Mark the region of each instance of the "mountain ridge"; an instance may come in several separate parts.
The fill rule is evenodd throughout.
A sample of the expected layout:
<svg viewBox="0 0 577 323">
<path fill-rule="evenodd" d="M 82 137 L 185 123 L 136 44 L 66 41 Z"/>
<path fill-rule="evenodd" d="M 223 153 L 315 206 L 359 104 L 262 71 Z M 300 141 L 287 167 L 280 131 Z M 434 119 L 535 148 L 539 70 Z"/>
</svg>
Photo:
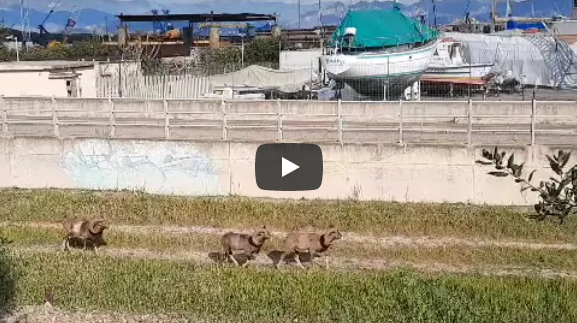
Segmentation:
<svg viewBox="0 0 577 323">
<path fill-rule="evenodd" d="M 84 7 L 74 7 L 78 0 L 62 0 L 60 5 L 48 18 L 44 26 L 50 32 L 56 32 L 64 29 L 67 20 L 75 9 L 79 9 L 76 31 L 103 33 L 107 30 L 114 33 L 118 25 L 117 14 L 150 14 L 151 9 L 172 9 L 171 13 L 204 13 L 212 11 L 216 13 L 238 13 L 243 12 L 280 14 L 279 22 L 285 29 L 298 27 L 298 10 L 296 4 L 281 2 L 260 2 L 253 0 L 224 0 L 172 5 L 161 5 L 154 1 L 146 0 L 130 0 L 126 1 L 110 0 L 100 0 L 94 1 Z M 436 15 L 436 24 L 446 24 L 464 16 L 467 10 L 472 17 L 485 22 L 490 18 L 491 2 L 486 0 L 436 0 L 435 15 L 430 0 L 420 0 L 412 4 L 400 4 L 401 11 L 410 16 L 425 14 L 427 24 L 433 24 Z M 512 3 L 512 13 L 516 16 L 530 16 L 534 10 L 535 16 L 548 17 L 558 14 L 569 16 L 572 11 L 572 1 L 557 2 L 553 7 L 550 0 L 528 0 Z M 326 25 L 337 25 L 350 7 L 340 0 L 322 3 L 322 22 Z M 5 26 L 20 30 L 20 7 L 17 0 L 4 0 L 0 8 L 0 21 Z M 311 28 L 319 25 L 318 4 L 306 3 L 301 5 L 301 28 Z M 38 31 L 37 27 L 46 17 L 50 9 L 49 2 L 42 2 L 37 7 L 28 9 L 31 31 Z M 381 9 L 392 9 L 394 1 L 359 1 L 350 6 L 352 10 Z M 130 30 L 152 30 L 152 23 L 130 23 Z M 499 3 L 497 11 L 501 17 L 505 15 L 506 3 Z M 234 6 L 235 10 L 225 10 Z M 178 27 L 184 24 L 174 23 Z"/>
</svg>

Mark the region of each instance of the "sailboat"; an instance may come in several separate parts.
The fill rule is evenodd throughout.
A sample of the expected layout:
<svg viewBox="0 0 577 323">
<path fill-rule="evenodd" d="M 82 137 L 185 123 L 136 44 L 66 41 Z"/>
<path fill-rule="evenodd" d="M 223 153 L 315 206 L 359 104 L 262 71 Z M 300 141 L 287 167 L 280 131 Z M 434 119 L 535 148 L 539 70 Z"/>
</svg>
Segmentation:
<svg viewBox="0 0 577 323">
<path fill-rule="evenodd" d="M 439 43 L 428 68 L 422 77 L 422 81 L 438 81 L 445 80 L 453 82 L 461 82 L 480 81 L 491 72 L 494 64 L 469 64 L 463 59 L 462 52 L 462 43 L 454 40 L 450 37 L 446 37 Z"/>
<path fill-rule="evenodd" d="M 405 16 L 396 5 L 392 10 L 373 10 L 349 11 L 331 37 L 328 43 L 330 53 L 321 57 L 321 63 L 328 76 L 336 81 L 346 83 L 358 93 L 367 96 L 383 98 L 383 92 L 390 98 L 395 95 L 399 95 L 408 87 L 417 81 L 428 67 L 430 63 L 439 41 L 439 33 L 415 20 Z"/>
</svg>

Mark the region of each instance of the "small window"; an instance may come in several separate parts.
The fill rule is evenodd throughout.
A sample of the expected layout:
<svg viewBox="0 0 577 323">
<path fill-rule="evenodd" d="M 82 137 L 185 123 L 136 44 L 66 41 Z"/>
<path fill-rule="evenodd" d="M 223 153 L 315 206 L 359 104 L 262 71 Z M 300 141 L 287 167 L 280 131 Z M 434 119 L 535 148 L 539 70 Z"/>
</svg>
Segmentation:
<svg viewBox="0 0 577 323">
<path fill-rule="evenodd" d="M 260 91 L 256 90 L 243 90 L 239 92 L 241 93 L 239 94 L 257 94 L 261 93 Z"/>
<path fill-rule="evenodd" d="M 66 80 L 66 84 L 67 94 L 68 97 L 72 97 L 72 82 L 70 80 Z"/>
<path fill-rule="evenodd" d="M 223 90 L 215 90 L 214 89 L 213 94 L 219 95 L 222 95 L 223 94 Z"/>
</svg>

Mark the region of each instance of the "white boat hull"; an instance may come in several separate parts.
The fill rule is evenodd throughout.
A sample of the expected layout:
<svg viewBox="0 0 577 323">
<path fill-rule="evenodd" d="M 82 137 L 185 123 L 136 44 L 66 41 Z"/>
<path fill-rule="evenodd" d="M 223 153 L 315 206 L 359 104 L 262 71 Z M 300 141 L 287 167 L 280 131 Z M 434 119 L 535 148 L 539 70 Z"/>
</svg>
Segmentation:
<svg viewBox="0 0 577 323">
<path fill-rule="evenodd" d="M 322 65 L 329 77 L 336 80 L 345 82 L 359 93 L 368 96 L 374 96 L 379 92 L 383 92 L 386 86 L 388 93 L 394 93 L 402 91 L 409 86 L 418 80 L 428 67 L 430 63 L 437 45 L 436 41 L 424 47 L 403 52 L 391 53 L 365 53 L 353 55 L 343 54 L 323 55 L 321 58 Z"/>
<path fill-rule="evenodd" d="M 425 72 L 422 77 L 428 79 L 433 79 L 437 78 L 442 79 L 481 79 L 490 73 L 490 72 L 494 65 L 478 65 L 444 66 L 439 66 L 431 65 Z"/>
</svg>

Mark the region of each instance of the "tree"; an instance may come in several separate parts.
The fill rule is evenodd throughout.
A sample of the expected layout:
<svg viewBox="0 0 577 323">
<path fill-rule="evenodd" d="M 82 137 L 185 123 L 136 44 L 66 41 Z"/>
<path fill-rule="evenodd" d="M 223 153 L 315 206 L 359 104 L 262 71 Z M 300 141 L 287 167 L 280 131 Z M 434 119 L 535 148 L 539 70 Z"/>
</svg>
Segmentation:
<svg viewBox="0 0 577 323">
<path fill-rule="evenodd" d="M 280 51 L 279 46 L 279 40 L 272 38 L 267 38 L 265 39 L 256 39 L 247 46 L 245 50 L 245 61 L 249 64 L 256 64 L 265 62 L 269 63 L 270 62 L 276 63 L 279 62 L 279 55 Z"/>
<path fill-rule="evenodd" d="M 0 25 L 0 62 L 6 61 L 10 61 L 14 59 L 15 59 L 15 54 L 13 55 L 12 51 L 11 51 L 3 45 L 6 40 L 6 38 L 10 36 L 10 34 L 9 30 L 2 25 Z"/>
<path fill-rule="evenodd" d="M 200 63 L 209 69 L 209 74 L 214 72 L 218 73 L 229 72 L 241 67 L 242 57 L 242 49 L 239 47 L 228 47 L 224 48 L 204 50 L 200 56 Z M 268 67 L 278 64 L 280 51 L 279 40 L 270 38 L 272 39 L 257 39 L 245 45 L 244 56 L 244 65 L 264 64 Z"/>
<path fill-rule="evenodd" d="M 514 154 L 510 154 L 505 165 L 504 164 L 505 158 L 507 154 L 505 151 L 499 151 L 496 146 L 493 152 L 483 149 L 482 154 L 484 160 L 479 160 L 475 162 L 482 165 L 491 165 L 497 170 L 488 172 L 489 175 L 497 177 L 513 177 L 516 183 L 521 184 L 521 192 L 528 190 L 539 194 L 539 203 L 535 204 L 534 208 L 537 214 L 533 217 L 541 222 L 550 216 L 558 218 L 561 225 L 570 214 L 577 213 L 577 163 L 568 169 L 566 168 L 571 156 L 571 152 L 560 150 L 552 156 L 546 155 L 551 169 L 556 174 L 547 180 L 541 180 L 537 186 L 532 183 L 533 176 L 537 170 L 531 171 L 527 177 L 524 177 L 524 162 L 520 164 L 516 164 Z"/>
<path fill-rule="evenodd" d="M 28 51 L 22 52 L 21 59 L 30 61 L 47 60 L 76 60 L 80 59 L 93 60 L 91 59 L 100 60 L 105 59 L 111 56 L 114 56 L 118 54 L 96 39 L 92 39 L 88 40 L 84 40 L 68 44 L 60 44 L 52 46 L 46 48 L 42 47 L 37 47 L 29 49 Z"/>
<path fill-rule="evenodd" d="M 1 44 L 7 39 L 5 38 L 10 36 L 8 29 L 0 25 L 0 44 Z"/>
</svg>

